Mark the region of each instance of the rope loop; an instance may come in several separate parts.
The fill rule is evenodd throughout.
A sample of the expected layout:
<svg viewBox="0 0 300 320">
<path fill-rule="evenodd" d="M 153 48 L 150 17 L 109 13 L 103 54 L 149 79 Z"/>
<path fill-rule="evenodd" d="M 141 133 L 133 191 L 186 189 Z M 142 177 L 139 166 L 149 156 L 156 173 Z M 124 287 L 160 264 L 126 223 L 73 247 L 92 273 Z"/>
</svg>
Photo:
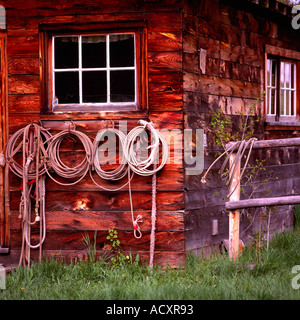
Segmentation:
<svg viewBox="0 0 300 320">
<path fill-rule="evenodd" d="M 52 180 L 61 185 L 68 186 L 73 185 L 77 183 L 82 180 L 87 173 L 92 162 L 93 156 L 93 147 L 91 142 L 88 136 L 83 133 L 79 131 L 73 130 L 64 130 L 52 136 L 47 149 L 47 152 L 52 169 L 56 172 L 57 175 L 66 179 L 77 179 L 76 181 L 69 183 L 63 183 L 55 179 L 49 172 L 50 171 L 46 169 L 47 174 Z M 85 156 L 83 160 L 79 164 L 74 167 L 70 167 L 63 163 L 60 157 L 60 149 L 62 142 L 65 138 L 71 136 L 75 136 L 82 144 L 84 148 L 85 152 Z"/>
<path fill-rule="evenodd" d="M 153 124 L 143 120 L 138 121 L 141 125 L 134 128 L 130 131 L 126 138 L 125 143 L 124 154 L 128 164 L 132 171 L 139 175 L 144 176 L 149 176 L 161 170 L 167 162 L 168 158 L 168 145 L 163 135 L 159 131 L 155 129 Z M 139 156 L 135 147 L 135 142 L 139 140 L 146 131 L 146 129 L 150 132 L 151 136 L 151 140 L 154 140 L 153 144 L 152 144 L 146 148 L 151 150 L 149 156 L 144 159 L 144 160 Z M 160 165 L 158 165 L 159 161 L 160 149 L 160 144 L 162 148 L 161 161 Z M 153 167 L 152 170 L 148 168 Z M 154 165 L 157 165 L 155 168 L 154 169 Z"/>
</svg>

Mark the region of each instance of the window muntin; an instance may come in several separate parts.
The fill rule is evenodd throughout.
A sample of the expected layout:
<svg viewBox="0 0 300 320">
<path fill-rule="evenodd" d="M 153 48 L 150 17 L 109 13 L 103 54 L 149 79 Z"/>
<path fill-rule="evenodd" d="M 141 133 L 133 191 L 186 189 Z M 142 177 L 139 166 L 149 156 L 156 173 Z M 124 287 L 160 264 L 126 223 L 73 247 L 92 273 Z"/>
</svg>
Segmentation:
<svg viewBox="0 0 300 320">
<path fill-rule="evenodd" d="M 275 119 L 282 121 L 296 118 L 296 63 L 279 59 L 271 58 L 267 58 L 267 90 L 266 94 L 267 116 L 275 117 Z"/>
<path fill-rule="evenodd" d="M 63 106 L 74 105 L 81 106 L 92 105 L 107 106 L 111 105 L 118 106 L 137 104 L 137 78 L 136 55 L 136 41 L 134 33 L 120 33 L 116 34 L 78 35 L 52 36 L 52 46 L 53 50 L 52 57 L 52 85 L 53 87 L 52 106 L 57 105 Z"/>
</svg>

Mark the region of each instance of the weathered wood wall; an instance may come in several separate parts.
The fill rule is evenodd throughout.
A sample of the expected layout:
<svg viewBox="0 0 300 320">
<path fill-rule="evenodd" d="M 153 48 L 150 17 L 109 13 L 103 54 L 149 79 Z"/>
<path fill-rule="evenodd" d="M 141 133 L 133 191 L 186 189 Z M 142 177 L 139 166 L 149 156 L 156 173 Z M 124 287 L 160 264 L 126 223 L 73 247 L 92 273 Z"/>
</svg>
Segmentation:
<svg viewBox="0 0 300 320">
<path fill-rule="evenodd" d="M 93 138 L 100 129 L 112 124 L 110 120 L 128 120 L 128 128 L 136 126 L 139 119 L 151 120 L 158 129 L 183 129 L 182 72 L 182 19 L 181 0 L 151 1 L 113 1 L 103 0 L 99 1 L 81 0 L 68 1 L 34 0 L 25 1 L 13 0 L 0 1 L 6 9 L 7 16 L 8 56 L 8 86 L 9 134 L 33 121 L 41 120 L 44 126 L 55 131 L 68 128 L 71 119 L 76 124 L 77 130 L 81 130 Z M 41 115 L 41 96 L 39 49 L 39 24 L 104 22 L 141 21 L 147 22 L 148 109 L 141 112 L 99 113 L 52 115 Z M 142 214 L 144 223 L 140 226 L 144 237 L 138 240 L 133 236 L 128 189 L 117 192 L 104 192 L 98 189 L 87 176 L 81 183 L 68 188 L 60 186 L 48 179 L 46 186 L 47 236 L 44 246 L 44 254 L 49 255 L 58 254 L 68 257 L 86 254 L 82 235 L 86 232 L 92 237 L 97 230 L 97 249 L 102 250 L 105 244 L 108 229 L 113 227 L 119 230 L 119 237 L 125 251 L 131 250 L 133 254 L 139 253 L 142 258 L 148 259 L 150 242 L 151 178 L 135 177 L 132 184 L 135 215 Z M 183 178 L 183 164 L 169 163 L 158 176 L 156 248 L 154 262 L 161 262 L 165 264 L 178 265 L 183 262 L 185 252 Z M 21 244 L 21 224 L 17 213 L 20 197 L 20 180 L 11 175 L 11 257 L 18 257 Z M 80 151 L 76 145 L 71 145 L 63 151 L 77 158 Z M 76 202 L 86 200 L 88 211 L 76 211 Z M 71 156 L 64 161 L 72 161 Z"/>
<path fill-rule="evenodd" d="M 233 132 L 237 130 L 240 119 L 238 112 L 246 113 L 264 89 L 264 44 L 296 50 L 300 48 L 298 35 L 290 28 L 290 21 L 279 14 L 246 1 L 216 0 L 154 0 L 100 1 L 82 0 L 67 1 L 33 0 L 0 0 L 0 4 L 6 8 L 7 21 L 9 134 L 31 122 L 41 120 L 43 125 L 54 132 L 69 128 L 72 120 L 78 129 L 94 138 L 98 130 L 111 125 L 111 121 L 129 120 L 128 128 L 136 126 L 138 119 L 149 119 L 160 129 L 204 128 L 208 144 L 205 150 L 205 170 L 215 158 L 216 148 L 210 124 L 212 114 L 221 106 L 224 113 L 231 116 Z M 139 112 L 63 114 L 41 114 L 41 104 L 39 24 L 105 22 L 142 21 L 147 23 L 147 88 L 148 109 Z M 123 249 L 138 253 L 144 258 L 149 258 L 151 194 L 151 178 L 134 177 L 133 185 L 133 198 L 135 214 L 142 214 L 144 222 L 141 226 L 143 237 L 137 241 L 133 236 L 128 193 L 127 189 L 117 192 L 101 192 L 87 176 L 80 184 L 67 188 L 56 184 L 48 178 L 46 199 L 47 219 L 47 236 L 44 247 L 45 255 L 82 256 L 86 254 L 81 235 L 86 232 L 92 237 L 97 230 L 97 248 L 100 253 L 105 244 L 108 229 L 114 227 L 118 230 Z M 215 192 L 225 195 L 226 189 L 219 178 L 218 171 L 220 164 L 213 169 L 206 185 L 200 184 L 201 176 L 185 176 L 183 164 L 169 163 L 159 175 L 157 199 L 158 204 L 155 261 L 173 265 L 178 265 L 183 262 L 186 251 L 192 250 L 199 251 L 216 246 L 228 236 L 228 216 L 224 209 L 224 201 Z M 269 182 L 273 197 L 299 191 L 299 181 L 291 175 L 298 176 L 298 148 L 288 148 L 284 150 L 256 151 L 252 156 L 251 163 L 257 159 L 266 160 L 267 170 L 274 170 L 274 181 Z M 18 260 L 21 244 L 21 226 L 17 211 L 20 197 L 20 180 L 11 175 L 11 259 Z M 255 135 L 259 138 L 289 137 L 297 134 L 294 128 L 285 128 L 284 132 L 273 127 L 264 128 L 263 117 L 263 104 L 258 104 L 252 118 L 261 117 L 261 121 L 255 125 Z M 277 226 L 288 227 L 293 223 L 292 208 L 281 208 L 277 213 Z M 257 226 L 257 221 L 249 228 L 249 220 L 244 213 L 242 220 L 243 239 L 247 240 Z M 65 145 L 64 153 L 79 158 L 80 152 L 78 145 Z M 87 211 L 76 210 L 78 201 L 86 201 Z M 212 235 L 212 220 L 218 220 L 218 231 L 216 235 Z M 72 160 L 65 156 L 66 163 Z"/>
<path fill-rule="evenodd" d="M 209 167 L 218 151 L 210 123 L 213 113 L 220 108 L 232 120 L 228 131 L 237 132 L 240 120 L 238 113 L 246 114 L 252 104 L 264 91 L 265 44 L 296 50 L 300 49 L 299 35 L 291 26 L 291 19 L 278 13 L 280 8 L 268 8 L 246 1 L 220 1 L 216 0 L 190 1 L 186 0 L 183 7 L 183 32 L 184 36 L 183 51 L 183 94 L 184 124 L 186 128 L 204 128 L 208 145 L 205 149 L 205 170 Z M 227 195 L 227 187 L 219 178 L 220 161 L 209 174 L 206 184 L 201 184 L 201 176 L 185 176 L 185 206 L 186 250 L 210 251 L 213 247 L 217 248 L 222 239 L 228 239 L 228 214 L 224 210 L 222 197 Z M 256 159 L 265 161 L 266 171 L 258 179 L 268 178 L 268 182 L 264 189 L 271 189 L 271 197 L 297 193 L 299 188 L 299 152 L 297 148 L 278 149 L 254 151 L 250 163 L 255 164 Z M 258 103 L 251 119 L 261 119 L 254 126 L 255 136 L 259 139 L 265 139 L 295 137 L 299 134 L 294 127 L 264 127 L 264 103 Z M 293 225 L 293 207 L 281 207 L 272 218 L 272 228 L 283 229 Z M 245 211 L 241 216 L 241 238 L 246 242 L 250 241 L 259 224 L 259 212 L 249 212 L 256 219 L 252 224 Z M 218 234 L 212 235 L 212 220 L 218 220 Z M 263 196 L 257 193 L 253 196 Z M 244 188 L 250 193 L 249 188 Z"/>
</svg>

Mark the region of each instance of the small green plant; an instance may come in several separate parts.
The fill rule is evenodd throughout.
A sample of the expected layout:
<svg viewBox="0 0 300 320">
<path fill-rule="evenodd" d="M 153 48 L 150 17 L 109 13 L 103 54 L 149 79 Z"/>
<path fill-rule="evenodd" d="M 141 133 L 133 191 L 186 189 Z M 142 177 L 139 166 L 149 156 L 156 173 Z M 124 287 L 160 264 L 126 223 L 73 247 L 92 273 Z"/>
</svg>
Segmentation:
<svg viewBox="0 0 300 320">
<path fill-rule="evenodd" d="M 118 237 L 118 233 L 117 230 L 113 229 L 109 229 L 107 239 L 107 240 L 111 241 L 109 243 L 109 245 L 112 251 L 121 250 L 121 246 L 120 241 Z"/>
<path fill-rule="evenodd" d="M 109 229 L 108 233 L 107 240 L 109 240 L 109 245 L 111 252 L 113 255 L 110 259 L 113 268 L 125 264 L 138 264 L 139 262 L 139 256 L 138 254 L 134 260 L 130 252 L 129 255 L 125 255 L 121 252 L 123 251 L 121 245 L 121 243 L 118 236 L 118 231 L 113 228 Z"/>
<path fill-rule="evenodd" d="M 220 107 L 213 115 L 211 119 L 211 123 L 212 131 L 214 132 L 215 136 L 215 140 L 217 145 L 225 150 L 225 146 L 230 140 L 231 135 L 230 134 L 230 130 L 228 130 L 228 127 L 230 123 L 230 118 L 224 115 Z"/>
</svg>

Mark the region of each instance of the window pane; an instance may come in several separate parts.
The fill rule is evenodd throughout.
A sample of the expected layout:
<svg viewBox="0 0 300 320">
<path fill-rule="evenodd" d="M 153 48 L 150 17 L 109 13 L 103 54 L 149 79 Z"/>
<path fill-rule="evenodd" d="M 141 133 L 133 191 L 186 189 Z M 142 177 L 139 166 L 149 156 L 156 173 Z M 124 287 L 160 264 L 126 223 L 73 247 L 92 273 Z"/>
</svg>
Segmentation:
<svg viewBox="0 0 300 320">
<path fill-rule="evenodd" d="M 134 66 L 134 57 L 135 53 L 134 46 L 134 35 L 132 34 L 121 34 L 119 35 L 111 35 L 109 36 L 110 40 L 110 66 L 113 67 L 127 67 Z"/>
<path fill-rule="evenodd" d="M 106 71 L 85 71 L 83 72 L 82 73 L 82 88 L 83 102 L 88 103 L 97 103 L 95 102 L 103 103 L 107 102 L 107 88 Z"/>
<path fill-rule="evenodd" d="M 56 72 L 55 75 L 55 95 L 58 100 L 59 105 L 60 104 L 71 103 L 79 103 L 79 77 L 78 72 Z"/>
<path fill-rule="evenodd" d="M 271 64 L 271 60 L 267 59 L 267 86 L 270 86 L 270 74 Z"/>
<path fill-rule="evenodd" d="M 54 42 L 55 40 L 55 68 L 57 69 L 61 69 L 78 68 L 78 37 L 55 37 Z"/>
<path fill-rule="evenodd" d="M 272 86 L 276 86 L 276 75 L 277 71 L 276 64 L 277 66 L 276 61 L 272 60 L 271 60 L 272 64 Z"/>
<path fill-rule="evenodd" d="M 293 62 L 291 65 L 291 88 L 294 89 L 295 89 L 295 74 L 296 70 L 295 65 Z"/>
<path fill-rule="evenodd" d="M 82 67 L 85 68 L 101 68 L 106 67 L 106 37 L 105 35 L 102 35 L 98 36 L 82 36 Z"/>
<path fill-rule="evenodd" d="M 295 114 L 295 94 L 296 94 L 294 90 L 292 93 L 291 91 L 291 115 L 294 116 Z"/>
<path fill-rule="evenodd" d="M 271 114 L 274 115 L 275 115 L 275 109 L 276 111 L 275 102 L 275 91 L 276 93 L 275 89 L 271 89 Z"/>
<path fill-rule="evenodd" d="M 135 100 L 135 79 L 134 70 L 126 70 L 124 71 L 111 71 L 110 77 L 111 79 L 111 102 L 134 102 Z"/>
<path fill-rule="evenodd" d="M 290 108 L 289 110 L 290 106 L 290 91 L 288 90 L 286 90 L 286 100 L 285 98 L 286 104 L 286 115 L 288 115 L 289 117 L 290 113 Z"/>
<path fill-rule="evenodd" d="M 280 114 L 283 115 L 284 115 L 285 108 L 284 101 L 285 93 L 284 95 L 285 91 L 286 90 L 279 90 L 281 91 L 281 95 L 279 96 L 281 96 L 280 101 Z"/>
<path fill-rule="evenodd" d="M 286 88 L 290 88 L 291 86 L 291 64 L 289 63 L 285 63 L 285 86 Z"/>
<path fill-rule="evenodd" d="M 281 62 L 280 67 L 281 74 L 280 76 L 281 88 L 284 88 L 285 80 L 285 67 L 284 62 Z"/>
</svg>

